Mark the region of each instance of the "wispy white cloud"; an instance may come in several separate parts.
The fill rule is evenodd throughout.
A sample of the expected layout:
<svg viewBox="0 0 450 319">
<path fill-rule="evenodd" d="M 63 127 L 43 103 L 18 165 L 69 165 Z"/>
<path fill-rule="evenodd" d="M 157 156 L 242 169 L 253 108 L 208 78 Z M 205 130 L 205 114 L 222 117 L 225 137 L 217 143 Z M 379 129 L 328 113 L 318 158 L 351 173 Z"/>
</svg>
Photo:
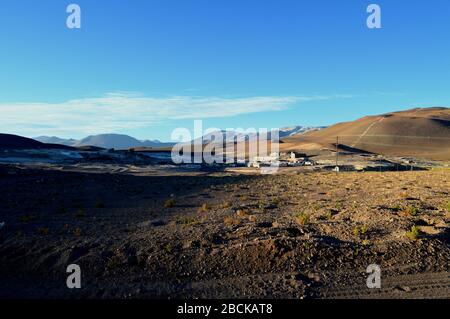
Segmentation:
<svg viewBox="0 0 450 319">
<path fill-rule="evenodd" d="M 71 100 L 61 103 L 0 103 L 0 127 L 3 132 L 13 132 L 27 136 L 46 135 L 76 136 L 82 134 L 94 134 L 144 128 L 163 121 L 171 120 L 217 118 L 229 117 L 258 112 L 281 111 L 299 103 L 318 100 L 350 97 L 345 95 L 321 96 L 271 96 L 238 98 L 178 96 L 163 98 L 147 97 L 137 93 L 110 93 L 100 97 Z"/>
</svg>

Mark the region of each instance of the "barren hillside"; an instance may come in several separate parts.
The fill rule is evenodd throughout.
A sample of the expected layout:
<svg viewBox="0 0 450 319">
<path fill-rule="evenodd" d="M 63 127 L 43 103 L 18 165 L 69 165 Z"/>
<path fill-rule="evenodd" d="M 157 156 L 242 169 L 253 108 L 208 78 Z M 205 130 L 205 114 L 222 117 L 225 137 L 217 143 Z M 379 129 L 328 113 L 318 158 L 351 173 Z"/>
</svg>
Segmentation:
<svg viewBox="0 0 450 319">
<path fill-rule="evenodd" d="M 341 149 L 353 149 L 380 154 L 419 157 L 440 160 L 450 160 L 450 108 L 420 108 L 411 110 L 364 117 L 355 121 L 336 124 L 323 130 L 310 132 L 285 139 L 281 147 L 284 150 L 309 149 L 334 149 L 336 144 L 336 138 L 339 137 L 339 144 Z"/>
</svg>

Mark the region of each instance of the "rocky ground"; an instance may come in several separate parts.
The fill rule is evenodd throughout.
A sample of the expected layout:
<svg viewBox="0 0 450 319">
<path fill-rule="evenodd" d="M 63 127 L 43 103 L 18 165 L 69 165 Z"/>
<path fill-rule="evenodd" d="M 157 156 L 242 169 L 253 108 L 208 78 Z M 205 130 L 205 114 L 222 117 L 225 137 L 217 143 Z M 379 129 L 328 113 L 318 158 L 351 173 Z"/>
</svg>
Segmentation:
<svg viewBox="0 0 450 319">
<path fill-rule="evenodd" d="M 102 171 L 98 173 L 48 167 L 43 169 L 4 165 L 0 167 L 0 223 L 6 223 L 0 230 L 0 297 L 51 298 L 393 298 L 450 298 L 450 196 L 450 170 L 437 170 L 412 172 L 335 172 L 291 171 L 287 174 L 271 175 L 246 175 L 235 173 L 151 173 L 127 171 Z M 66 286 L 66 266 L 77 263 L 82 269 L 82 290 L 69 290 Z M 371 264 L 379 264 L 382 272 L 382 289 L 375 290 L 366 288 L 366 267 Z"/>
</svg>

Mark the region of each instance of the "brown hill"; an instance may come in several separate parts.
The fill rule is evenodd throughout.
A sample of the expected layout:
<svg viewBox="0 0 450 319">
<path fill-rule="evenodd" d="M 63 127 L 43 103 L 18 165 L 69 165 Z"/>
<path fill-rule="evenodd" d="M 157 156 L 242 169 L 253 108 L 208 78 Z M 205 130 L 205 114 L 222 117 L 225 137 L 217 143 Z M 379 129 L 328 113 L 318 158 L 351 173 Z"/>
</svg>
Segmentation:
<svg viewBox="0 0 450 319">
<path fill-rule="evenodd" d="M 68 146 L 56 144 L 48 144 L 39 142 L 35 140 L 15 135 L 7 134 L 0 134 L 0 149 L 58 149 L 73 150 L 74 148 Z"/>
<path fill-rule="evenodd" d="M 281 147 L 283 151 L 313 149 L 335 149 L 337 136 L 339 139 L 339 149 L 344 150 L 364 151 L 378 154 L 389 155 L 407 156 L 440 160 L 450 160 L 450 108 L 436 107 L 432 108 L 419 108 L 405 111 L 389 113 L 376 116 L 367 116 L 351 122 L 340 123 L 319 131 L 310 132 L 285 139 Z"/>
</svg>

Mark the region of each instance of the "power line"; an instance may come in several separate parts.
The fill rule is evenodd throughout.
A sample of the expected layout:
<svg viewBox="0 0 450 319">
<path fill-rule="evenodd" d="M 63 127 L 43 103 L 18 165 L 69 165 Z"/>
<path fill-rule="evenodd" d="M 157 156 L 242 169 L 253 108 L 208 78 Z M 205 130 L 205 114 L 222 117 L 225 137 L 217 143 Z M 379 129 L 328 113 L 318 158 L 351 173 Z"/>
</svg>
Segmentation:
<svg viewBox="0 0 450 319">
<path fill-rule="evenodd" d="M 369 135 L 365 134 L 367 135 L 362 136 L 362 138 L 369 137 L 393 137 L 412 138 L 433 139 L 443 139 L 450 140 L 450 137 L 439 137 L 423 136 L 405 135 L 385 135 L 387 134 L 381 135 L 375 135 L 373 134 Z M 361 137 L 361 135 L 338 135 L 341 137 Z"/>
</svg>

